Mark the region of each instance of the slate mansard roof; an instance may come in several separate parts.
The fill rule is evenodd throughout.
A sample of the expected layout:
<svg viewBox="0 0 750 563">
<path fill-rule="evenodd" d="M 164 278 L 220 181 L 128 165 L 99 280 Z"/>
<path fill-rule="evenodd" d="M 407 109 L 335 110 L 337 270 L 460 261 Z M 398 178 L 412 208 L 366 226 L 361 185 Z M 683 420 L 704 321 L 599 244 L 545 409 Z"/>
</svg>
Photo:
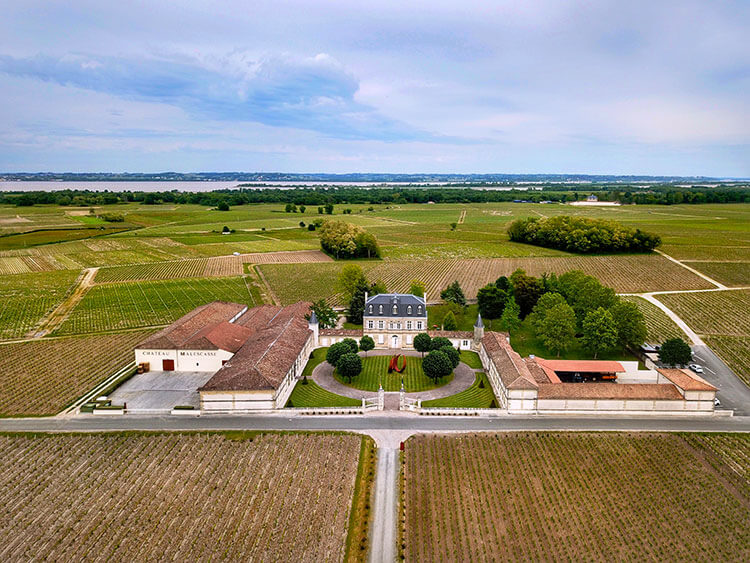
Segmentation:
<svg viewBox="0 0 750 563">
<path fill-rule="evenodd" d="M 425 319 L 427 318 L 427 310 L 425 298 L 416 296 L 412 294 L 378 294 L 367 299 L 365 305 L 364 316 L 368 317 L 372 316 L 377 317 L 411 317 Z M 372 305 L 372 312 L 369 311 Z"/>
</svg>

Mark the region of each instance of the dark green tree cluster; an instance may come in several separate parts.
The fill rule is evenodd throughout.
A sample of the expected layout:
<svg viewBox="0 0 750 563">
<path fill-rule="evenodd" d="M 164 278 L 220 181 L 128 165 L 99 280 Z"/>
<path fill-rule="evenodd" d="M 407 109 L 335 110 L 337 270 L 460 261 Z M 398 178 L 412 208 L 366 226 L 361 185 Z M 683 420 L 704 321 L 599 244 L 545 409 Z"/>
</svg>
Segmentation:
<svg viewBox="0 0 750 563">
<path fill-rule="evenodd" d="M 339 274 L 337 282 L 338 289 L 343 293 L 348 304 L 347 315 L 348 322 L 355 324 L 362 324 L 365 304 L 365 295 L 373 296 L 387 291 L 382 281 L 377 281 L 372 283 L 368 281 L 361 267 L 356 264 L 349 264 L 343 267 Z"/>
<path fill-rule="evenodd" d="M 688 343 L 679 338 L 673 338 L 665 341 L 661 346 L 659 350 L 659 360 L 665 364 L 674 367 L 688 364 L 692 359 L 692 352 Z"/>
<path fill-rule="evenodd" d="M 326 354 L 326 361 L 335 367 L 341 377 L 346 377 L 349 382 L 361 372 L 362 368 L 362 361 L 358 354 L 359 346 L 355 339 L 347 338 L 341 342 L 331 345 Z"/>
<path fill-rule="evenodd" d="M 634 348 L 644 343 L 647 333 L 644 316 L 635 304 L 619 298 L 612 289 L 603 285 L 595 278 L 580 271 L 571 271 L 559 276 L 544 276 L 540 282 L 544 290 L 534 306 L 530 318 L 536 334 L 549 349 L 559 355 L 578 341 L 596 357 L 601 353 L 616 348 Z"/>
<path fill-rule="evenodd" d="M 319 229 L 321 246 L 322 250 L 338 259 L 363 258 L 375 258 L 380 257 L 380 249 L 375 236 L 356 225 L 340 221 L 325 221 Z"/>
<path fill-rule="evenodd" d="M 311 312 L 315 312 L 320 328 L 331 328 L 335 327 L 339 315 L 323 298 L 314 302 L 311 306 Z M 309 320 L 310 316 L 309 314 L 305 316 Z"/>
<path fill-rule="evenodd" d="M 447 302 L 456 304 L 462 307 L 465 307 L 467 303 L 464 293 L 458 281 L 454 281 L 445 288 L 440 294 L 441 299 Z"/>
<path fill-rule="evenodd" d="M 614 221 L 568 216 L 557 216 L 546 218 L 533 217 L 514 221 L 508 226 L 508 234 L 511 241 L 579 253 L 650 252 L 661 244 L 661 238 L 657 235 L 628 227 Z"/>
</svg>

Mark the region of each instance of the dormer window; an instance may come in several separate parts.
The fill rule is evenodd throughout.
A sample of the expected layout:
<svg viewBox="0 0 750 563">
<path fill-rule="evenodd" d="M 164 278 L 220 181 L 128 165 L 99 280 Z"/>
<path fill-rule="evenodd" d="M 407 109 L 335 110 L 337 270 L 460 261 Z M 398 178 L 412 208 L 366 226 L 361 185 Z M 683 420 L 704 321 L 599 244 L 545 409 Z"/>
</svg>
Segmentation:
<svg viewBox="0 0 750 563">
<path fill-rule="evenodd" d="M 379 305 L 379 314 L 383 315 L 383 305 L 381 305 L 383 304 Z"/>
<path fill-rule="evenodd" d="M 396 315 L 398 311 L 397 305 L 393 305 L 392 312 L 393 315 Z"/>
<path fill-rule="evenodd" d="M 369 314 L 372 314 L 373 312 L 373 306 L 371 305 L 369 305 Z"/>
<path fill-rule="evenodd" d="M 421 305 L 419 306 L 418 307 L 417 314 L 420 315 L 422 314 L 422 309 Z"/>
<path fill-rule="evenodd" d="M 407 314 L 410 315 L 412 314 L 412 307 L 410 304 L 407 308 Z"/>
</svg>

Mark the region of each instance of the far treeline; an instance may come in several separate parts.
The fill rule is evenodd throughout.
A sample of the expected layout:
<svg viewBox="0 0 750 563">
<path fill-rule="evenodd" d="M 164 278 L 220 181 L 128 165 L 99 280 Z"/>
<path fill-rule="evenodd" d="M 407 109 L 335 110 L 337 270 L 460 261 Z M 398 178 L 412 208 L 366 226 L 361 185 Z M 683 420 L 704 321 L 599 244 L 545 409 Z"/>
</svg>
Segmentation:
<svg viewBox="0 0 750 563">
<path fill-rule="evenodd" d="M 537 217 L 515 220 L 508 227 L 508 234 L 511 241 L 525 243 L 543 247 L 579 253 L 626 252 L 650 252 L 662 243 L 658 235 L 627 227 L 615 221 L 569 216 L 558 216 L 547 218 Z"/>
<path fill-rule="evenodd" d="M 712 187 L 706 186 L 690 186 L 656 185 L 643 188 L 637 186 L 555 185 L 522 189 L 502 189 L 458 187 L 347 187 L 314 187 L 286 189 L 268 188 L 261 189 L 244 187 L 203 192 L 182 192 L 178 191 L 152 192 L 125 191 L 121 192 L 80 190 L 17 192 L 0 192 L 0 204 L 24 206 L 48 204 L 84 206 L 93 205 L 112 205 L 120 203 L 137 202 L 151 205 L 166 204 L 197 204 L 203 206 L 238 206 L 250 204 L 275 203 L 314 206 L 323 206 L 331 204 L 358 204 L 362 205 L 424 203 L 474 203 L 523 201 L 532 203 L 551 202 L 570 202 L 584 200 L 589 193 L 596 193 L 600 201 L 617 201 L 624 204 L 657 204 L 662 205 L 716 203 L 739 203 L 750 202 L 750 187 L 745 185 Z"/>
</svg>

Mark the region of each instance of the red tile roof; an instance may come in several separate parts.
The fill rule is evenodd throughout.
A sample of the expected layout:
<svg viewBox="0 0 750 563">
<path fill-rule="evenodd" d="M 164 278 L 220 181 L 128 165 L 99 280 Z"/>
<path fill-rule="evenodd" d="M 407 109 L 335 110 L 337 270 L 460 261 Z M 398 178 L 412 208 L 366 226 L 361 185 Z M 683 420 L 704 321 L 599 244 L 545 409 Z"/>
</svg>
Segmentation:
<svg viewBox="0 0 750 563">
<path fill-rule="evenodd" d="M 284 308 L 277 308 L 274 315 L 269 307 L 260 312 L 255 311 L 254 332 L 246 342 L 237 352 L 199 391 L 239 391 L 272 390 L 277 389 L 298 358 L 312 334 L 304 315 L 309 312 L 310 303 L 301 302 Z M 259 324 L 263 319 L 268 319 L 264 325 Z"/>
<path fill-rule="evenodd" d="M 657 368 L 657 371 L 663 375 L 675 385 L 685 391 L 715 391 L 718 389 L 699 376 L 683 369 L 663 369 Z"/>
<path fill-rule="evenodd" d="M 590 360 L 549 360 L 541 358 L 535 358 L 537 363 L 556 372 L 570 372 L 593 373 L 616 373 L 625 371 L 624 367 L 618 362 L 614 361 Z"/>
<path fill-rule="evenodd" d="M 579 399 L 583 400 L 587 399 L 652 400 L 683 400 L 682 394 L 671 384 L 624 384 L 605 382 L 600 383 L 570 383 L 548 384 L 539 385 L 538 399 Z"/>
<path fill-rule="evenodd" d="M 427 331 L 430 337 L 434 338 L 434 337 L 457 338 L 472 340 L 474 336 L 473 332 L 467 331 L 454 331 L 436 330 L 431 331 Z"/>
<path fill-rule="evenodd" d="M 490 360 L 495 366 L 504 385 L 507 389 L 536 389 L 538 385 L 534 377 L 520 355 L 513 350 L 508 342 L 506 333 L 486 332 L 482 340 L 482 344 Z"/>
<path fill-rule="evenodd" d="M 218 345 L 205 338 L 206 334 L 219 325 L 226 323 L 247 307 L 246 305 L 219 301 L 215 301 L 199 307 L 188 313 L 164 329 L 151 336 L 139 345 L 137 349 L 218 349 Z"/>
</svg>

